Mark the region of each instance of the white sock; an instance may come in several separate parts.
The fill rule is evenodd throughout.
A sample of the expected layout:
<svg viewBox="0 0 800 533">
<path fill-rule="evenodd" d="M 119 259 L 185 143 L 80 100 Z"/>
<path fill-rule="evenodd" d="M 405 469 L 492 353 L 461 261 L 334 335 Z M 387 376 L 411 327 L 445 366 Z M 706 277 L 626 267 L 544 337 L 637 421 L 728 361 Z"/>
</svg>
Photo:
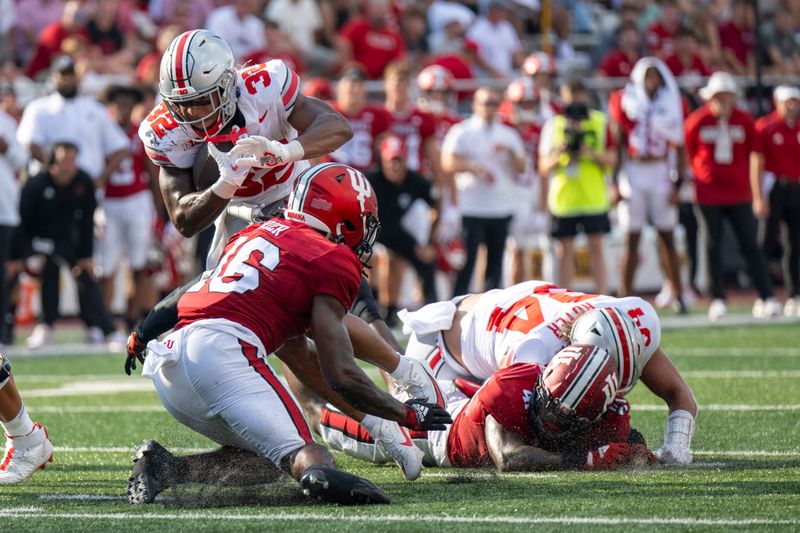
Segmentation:
<svg viewBox="0 0 800 533">
<path fill-rule="evenodd" d="M 25 408 L 23 405 L 20 411 L 15 418 L 8 422 L 0 422 L 6 434 L 13 437 L 20 436 L 24 436 L 30 433 L 34 430 L 34 425 Z"/>
<path fill-rule="evenodd" d="M 400 355 L 400 360 L 397 367 L 394 371 L 389 374 L 392 378 L 398 381 L 405 381 L 410 377 L 412 368 L 410 361 L 406 358 Z"/>
</svg>

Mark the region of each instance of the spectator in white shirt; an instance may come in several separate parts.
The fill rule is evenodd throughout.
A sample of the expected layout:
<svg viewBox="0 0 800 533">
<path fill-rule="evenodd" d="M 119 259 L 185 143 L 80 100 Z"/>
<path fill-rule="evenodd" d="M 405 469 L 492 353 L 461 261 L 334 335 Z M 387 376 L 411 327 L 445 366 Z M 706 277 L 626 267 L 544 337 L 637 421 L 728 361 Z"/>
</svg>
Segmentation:
<svg viewBox="0 0 800 533">
<path fill-rule="evenodd" d="M 479 54 L 490 67 L 488 74 L 494 77 L 508 77 L 512 75 L 516 66 L 521 64 L 524 54 L 523 48 L 519 38 L 512 24 L 508 22 L 509 4 L 504 0 L 491 0 L 486 15 L 478 18 L 467 32 L 467 37 L 478 44 Z"/>
<path fill-rule="evenodd" d="M 93 180 L 97 189 L 103 188 L 110 177 L 129 154 L 127 136 L 109 115 L 105 107 L 91 97 L 78 95 L 79 80 L 75 70 L 75 65 L 69 57 L 64 56 L 55 62 L 53 78 L 56 92 L 30 102 L 25 108 L 17 132 L 17 140 L 29 149 L 32 157 L 39 165 L 31 169 L 31 174 L 37 173 L 48 158 L 53 145 L 58 141 L 68 141 L 79 147 L 78 164 Z"/>
<path fill-rule="evenodd" d="M 17 124 L 12 116 L 0 110 L 0 320 L 6 320 L 6 311 L 8 307 L 9 295 L 9 288 L 5 282 L 6 274 L 6 265 L 13 233 L 20 221 L 19 206 L 20 187 L 17 178 L 17 172 L 23 169 L 28 160 L 29 151 L 16 140 L 16 132 Z M 4 326 L 0 345 L 11 340 L 5 336 L 10 335 Z"/>
<path fill-rule="evenodd" d="M 509 227 L 515 207 L 515 177 L 526 169 L 527 159 L 523 141 L 516 130 L 497 121 L 497 113 L 501 100 L 499 93 L 489 88 L 480 88 L 475 93 L 473 100 L 473 115 L 468 119 L 451 127 L 444 139 L 442 147 L 442 167 L 445 172 L 454 172 L 462 218 L 463 236 L 467 251 L 466 263 L 458 275 L 455 288 L 455 295 L 467 293 L 474 269 L 477 251 L 481 243 L 487 246 L 487 262 L 484 291 L 500 287 L 504 250 Z"/>
<path fill-rule="evenodd" d="M 211 12 L 206 21 L 205 28 L 215 33 L 230 45 L 237 62 L 241 62 L 244 57 L 267 48 L 265 26 L 262 20 L 256 15 L 258 4 L 257 0 L 237 0 L 231 5 L 220 7 Z"/>
<path fill-rule="evenodd" d="M 271 0 L 265 9 L 265 16 L 267 20 L 276 24 L 303 55 L 312 71 L 325 72 L 336 62 L 337 56 L 336 52 L 319 44 L 317 39 L 318 35 L 323 29 L 323 21 L 320 6 L 316 0 Z"/>
</svg>

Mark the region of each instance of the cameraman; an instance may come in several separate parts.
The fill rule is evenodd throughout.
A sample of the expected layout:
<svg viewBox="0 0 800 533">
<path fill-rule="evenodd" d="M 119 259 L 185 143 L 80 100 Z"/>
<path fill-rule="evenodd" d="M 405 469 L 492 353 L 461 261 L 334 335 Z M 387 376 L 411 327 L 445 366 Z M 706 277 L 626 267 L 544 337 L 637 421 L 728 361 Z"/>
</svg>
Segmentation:
<svg viewBox="0 0 800 533">
<path fill-rule="evenodd" d="M 600 293 L 607 293 L 607 278 L 603 248 L 603 234 L 610 232 L 609 209 L 606 174 L 616 163 L 617 156 L 606 115 L 599 111 L 589 109 L 590 94 L 580 79 L 573 79 L 564 83 L 560 90 L 564 111 L 546 122 L 542 131 L 539 148 L 539 171 L 542 178 L 540 211 L 548 210 L 552 217 L 551 235 L 556 241 L 556 253 L 558 260 L 558 284 L 567 288 L 572 285 L 575 267 L 574 237 L 581 231 L 588 236 L 590 266 L 594 283 L 594 290 Z"/>
</svg>

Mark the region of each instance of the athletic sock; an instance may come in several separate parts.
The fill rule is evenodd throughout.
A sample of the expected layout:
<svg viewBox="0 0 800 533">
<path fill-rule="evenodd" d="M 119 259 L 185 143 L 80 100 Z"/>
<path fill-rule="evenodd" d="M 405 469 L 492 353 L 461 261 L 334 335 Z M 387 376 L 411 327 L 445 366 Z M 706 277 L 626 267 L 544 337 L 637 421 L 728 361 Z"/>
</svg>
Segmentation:
<svg viewBox="0 0 800 533">
<path fill-rule="evenodd" d="M 400 355 L 400 359 L 397 367 L 394 371 L 389 374 L 392 378 L 398 381 L 405 382 L 410 377 L 412 368 L 410 361 L 406 358 Z"/>
<path fill-rule="evenodd" d="M 0 422 L 6 434 L 13 437 L 29 435 L 34 429 L 34 425 L 25 408 L 23 405 L 20 411 L 15 418 L 8 422 Z"/>
</svg>

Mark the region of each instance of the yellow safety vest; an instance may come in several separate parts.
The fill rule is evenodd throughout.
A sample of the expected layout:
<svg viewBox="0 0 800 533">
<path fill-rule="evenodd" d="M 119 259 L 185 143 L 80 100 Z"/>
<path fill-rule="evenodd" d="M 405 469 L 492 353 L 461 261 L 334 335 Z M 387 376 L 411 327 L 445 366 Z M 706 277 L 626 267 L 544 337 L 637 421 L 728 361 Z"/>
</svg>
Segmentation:
<svg viewBox="0 0 800 533">
<path fill-rule="evenodd" d="M 574 161 L 568 153 L 564 153 L 550 178 L 548 196 L 548 208 L 553 215 L 561 217 L 601 214 L 609 211 L 609 202 L 605 177 L 605 169 L 591 159 L 583 158 Z M 592 110 L 588 119 L 581 122 L 581 129 L 585 132 L 584 143 L 597 153 L 604 152 L 606 145 L 607 118 L 602 112 Z M 554 122 L 552 133 L 553 137 L 551 146 L 557 147 L 563 145 L 566 140 L 565 130 L 568 120 L 562 115 L 558 115 L 553 118 Z"/>
</svg>

